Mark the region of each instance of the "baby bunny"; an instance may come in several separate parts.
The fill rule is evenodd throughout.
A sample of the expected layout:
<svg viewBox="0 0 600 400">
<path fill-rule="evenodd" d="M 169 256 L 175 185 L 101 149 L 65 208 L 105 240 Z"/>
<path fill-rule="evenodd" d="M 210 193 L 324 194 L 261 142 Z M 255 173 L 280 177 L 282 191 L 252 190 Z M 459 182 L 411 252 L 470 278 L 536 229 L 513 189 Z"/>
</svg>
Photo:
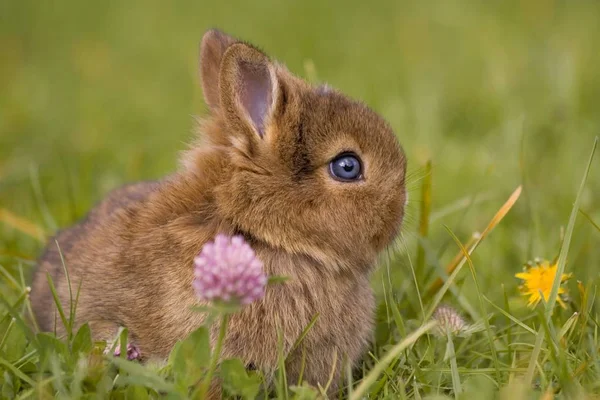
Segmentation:
<svg viewBox="0 0 600 400">
<path fill-rule="evenodd" d="M 223 347 L 223 357 L 237 357 L 269 374 L 278 366 L 278 331 L 282 332 L 288 382 L 297 382 L 304 356 L 304 380 L 311 384 L 325 386 L 332 373 L 331 393 L 339 387 L 343 360 L 355 364 L 366 349 L 372 333 L 374 300 L 368 277 L 379 255 L 397 236 L 404 216 L 406 156 L 390 126 L 368 107 L 328 87 L 309 85 L 252 45 L 211 29 L 202 38 L 200 61 L 203 92 L 211 114 L 201 123 L 199 139 L 182 155 L 180 170 L 159 181 L 135 183 L 113 191 L 78 224 L 57 233 L 41 257 L 33 280 L 32 304 L 41 329 L 54 330 L 56 312 L 45 274 L 50 273 L 63 304 L 69 304 L 69 291 L 61 260 L 62 252 L 73 288 L 80 288 L 75 324 L 89 323 L 95 340 L 112 340 L 121 325 L 129 329 L 131 339 L 146 357 L 166 357 L 175 343 L 202 324 L 204 316 L 190 309 L 198 303 L 192 284 L 194 278 L 193 261 L 203 245 L 219 234 L 243 236 L 263 263 L 266 274 L 289 277 L 285 283 L 268 287 L 265 296 L 231 317 Z M 294 343 L 316 314 L 318 318 L 298 348 L 291 350 Z M 213 327 L 212 340 L 217 338 Z"/>
</svg>

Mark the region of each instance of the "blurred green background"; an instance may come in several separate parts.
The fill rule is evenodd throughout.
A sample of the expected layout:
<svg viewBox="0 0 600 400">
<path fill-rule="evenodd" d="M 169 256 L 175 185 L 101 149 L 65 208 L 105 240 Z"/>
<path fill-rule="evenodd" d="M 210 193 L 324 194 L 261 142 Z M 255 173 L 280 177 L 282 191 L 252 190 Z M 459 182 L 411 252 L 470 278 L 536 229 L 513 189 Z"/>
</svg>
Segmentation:
<svg viewBox="0 0 600 400">
<path fill-rule="evenodd" d="M 413 255 L 423 166 L 432 160 L 433 210 L 428 246 L 444 265 L 457 251 L 443 225 L 448 225 L 464 242 L 474 230 L 481 230 L 517 185 L 524 184 L 524 193 L 514 209 L 477 251 L 474 261 L 484 289 L 490 297 L 501 300 L 501 282 L 515 295 L 518 282 L 512 277 L 533 256 L 552 258 L 558 254 L 561 227 L 565 225 L 594 140 L 600 129 L 600 1 L 470 1 L 466 0 L 402 1 L 184 1 L 169 3 L 161 1 L 52 2 L 7 0 L 0 3 L 0 208 L 41 226 L 49 233 L 78 219 L 109 190 L 128 181 L 164 176 L 176 169 L 177 155 L 192 137 L 193 116 L 206 113 L 197 72 L 198 44 L 205 30 L 214 26 L 258 45 L 301 77 L 326 82 L 371 106 L 389 120 L 407 151 L 411 173 L 411 201 L 404 242 Z M 583 281 L 598 277 L 600 233 L 584 217 L 579 218 L 567 269 Z M 36 258 L 43 244 L 0 221 L 0 264 L 14 272 L 19 262 Z M 595 159 L 581 208 L 600 223 L 600 160 Z M 411 276 L 405 255 L 390 270 L 396 282 Z M 470 297 L 468 281 L 462 290 Z M 419 280 L 426 272 L 417 270 Z"/>
</svg>

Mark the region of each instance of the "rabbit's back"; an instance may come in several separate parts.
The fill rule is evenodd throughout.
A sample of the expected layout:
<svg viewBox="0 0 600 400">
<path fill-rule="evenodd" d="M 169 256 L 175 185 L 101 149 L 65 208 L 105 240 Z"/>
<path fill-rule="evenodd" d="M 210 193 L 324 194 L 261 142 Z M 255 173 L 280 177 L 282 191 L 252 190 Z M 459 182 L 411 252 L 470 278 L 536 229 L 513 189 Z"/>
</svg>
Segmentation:
<svg viewBox="0 0 600 400">
<path fill-rule="evenodd" d="M 78 277 L 82 277 L 87 271 L 91 271 L 97 266 L 89 262 L 91 258 L 88 253 L 102 245 L 89 246 L 95 242 L 107 240 L 101 232 L 111 225 L 111 219 L 117 218 L 122 220 L 129 213 L 125 211 L 138 209 L 161 184 L 156 181 L 144 181 L 119 187 L 111 192 L 79 222 L 58 232 L 54 237 L 50 239 L 42 255 L 38 261 L 38 267 L 34 274 L 32 285 L 31 301 L 37 322 L 42 330 L 51 331 L 55 329 L 61 331 L 62 325 L 57 316 L 55 303 L 48 281 L 48 274 L 56 288 L 63 309 L 69 310 L 69 302 L 76 297 L 78 289 Z M 65 270 L 69 275 L 71 282 L 71 295 L 69 291 L 69 287 Z M 107 246 L 106 250 L 107 254 L 118 251 Z"/>
</svg>

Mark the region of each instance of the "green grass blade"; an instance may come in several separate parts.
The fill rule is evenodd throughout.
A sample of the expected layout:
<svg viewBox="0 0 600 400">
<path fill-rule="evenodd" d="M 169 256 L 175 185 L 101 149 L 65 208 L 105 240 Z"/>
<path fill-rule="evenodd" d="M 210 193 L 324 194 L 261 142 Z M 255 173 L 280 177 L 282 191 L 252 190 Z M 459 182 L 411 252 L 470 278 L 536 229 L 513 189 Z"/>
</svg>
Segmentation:
<svg viewBox="0 0 600 400">
<path fill-rule="evenodd" d="M 119 374 L 116 379 L 115 384 L 117 386 L 124 386 L 134 384 L 140 385 L 158 391 L 168 392 L 174 390 L 173 384 L 169 382 L 166 382 L 164 378 L 150 369 L 139 364 L 122 358 L 112 358 L 111 362 L 123 372 L 127 374 Z"/>
<path fill-rule="evenodd" d="M 0 358 L 0 365 L 2 365 L 12 372 L 23 381 L 30 385 L 31 386 L 35 386 L 36 383 L 28 376 L 22 372 L 22 371 L 6 360 L 2 358 Z"/>
<path fill-rule="evenodd" d="M 362 397 L 385 369 L 392 362 L 406 349 L 416 342 L 419 338 L 433 328 L 437 323 L 434 321 L 429 321 L 418 329 L 409 335 L 399 343 L 390 349 L 388 353 L 376 364 L 355 390 L 349 400 L 357 400 L 362 399 Z"/>
<path fill-rule="evenodd" d="M 25 305 L 29 318 L 29 320 L 33 326 L 35 332 L 39 332 L 40 330 L 35 313 L 33 312 L 29 294 L 26 298 Z M 23 263 L 19 261 L 19 273 L 21 280 L 21 287 L 25 288 L 28 293 L 28 295 L 31 291 L 31 287 L 27 286 L 25 277 L 23 269 Z"/>
<path fill-rule="evenodd" d="M 10 282 L 15 289 L 17 289 L 21 288 L 21 286 L 7 270 L 1 265 L 0 266 L 0 274 L 5 278 L 7 282 Z"/>
<path fill-rule="evenodd" d="M 28 340 L 32 343 L 38 348 L 39 344 L 34 334 L 22 317 L 21 313 L 16 310 L 17 306 L 18 307 L 26 300 L 28 293 L 26 290 L 12 306 L 0 292 L 0 301 L 4 306 L 8 312 L 22 331 L 27 336 Z"/>
<path fill-rule="evenodd" d="M 557 300 L 558 292 L 561 281 L 560 278 L 565 271 L 566 261 L 573 233 L 575 223 L 580 205 L 583 192 L 589 173 L 599 139 L 596 136 L 592 149 L 587 166 L 584 173 L 569 220 L 560 252 L 557 269 L 549 299 L 546 305 L 545 314 L 546 321 L 549 321 L 551 317 L 553 310 Z"/>
<path fill-rule="evenodd" d="M 318 313 L 313 316 L 313 317 L 301 333 L 293 345 L 291 349 L 288 354 L 288 357 L 302 342 L 308 333 L 312 328 L 314 326 L 318 319 L 320 314 Z"/>
<path fill-rule="evenodd" d="M 407 252 L 407 256 L 409 263 L 413 280 L 418 299 L 421 312 L 424 321 L 426 320 L 425 317 L 425 310 L 422 299 L 421 293 L 419 288 L 419 284 L 414 266 L 413 265 L 409 252 Z"/>
<path fill-rule="evenodd" d="M 119 341 L 118 340 L 119 346 L 119 357 L 123 359 L 127 359 L 127 355 L 128 335 L 128 328 L 124 328 L 120 330 Z"/>
<path fill-rule="evenodd" d="M 73 295 L 70 277 L 63 254 L 61 249 L 57 240 L 54 241 L 57 247 L 66 279 L 69 293 L 69 317 L 67 321 L 68 325 L 65 326 L 67 332 L 67 336 L 69 343 L 72 339 L 73 333 L 73 325 L 75 318 L 74 311 L 75 313 L 75 304 L 73 300 Z M 78 290 L 77 297 L 79 297 L 79 288 Z"/>
<path fill-rule="evenodd" d="M 549 299 L 545 305 L 545 311 L 544 316 L 547 322 L 550 321 L 557 299 L 558 291 L 560 284 L 560 278 L 564 272 L 568 253 L 576 219 L 580 205 L 582 196 L 598 142 L 598 138 L 596 136 L 592 149 L 587 166 L 584 173 L 572 210 L 569 220 L 560 252 L 557 269 Z M 526 382 L 532 383 L 535 369 L 544 338 L 544 330 L 541 326 L 537 335 L 534 349 L 531 356 L 526 376 L 525 375 Z"/>
<path fill-rule="evenodd" d="M 596 230 L 600 231 L 600 226 L 592 219 L 590 215 L 581 209 L 579 209 L 579 211 L 592 225 Z"/>
<path fill-rule="evenodd" d="M 11 319 L 8 326 L 7 327 L 1 340 L 0 341 L 0 352 L 2 352 L 6 343 L 8 338 L 11 331 L 14 326 L 15 320 L 13 319 Z"/>
<path fill-rule="evenodd" d="M 580 314 L 576 312 L 575 311 L 564 324 L 561 328 L 559 332 L 558 331 L 557 341 L 560 341 L 574 326 L 577 322 L 580 316 Z"/>
<path fill-rule="evenodd" d="M 58 226 L 50 211 L 46 201 L 43 195 L 39 173 L 39 167 L 31 163 L 30 168 L 30 180 L 34 194 L 35 199 L 38 207 L 44 219 L 46 227 L 55 232 Z"/>
<path fill-rule="evenodd" d="M 507 345 L 508 355 L 510 359 L 510 364 L 512 365 L 514 361 L 513 357 L 513 352 L 510 351 L 513 341 L 513 336 L 512 325 L 509 323 L 507 327 L 506 334 L 506 341 Z M 500 286 L 502 287 L 504 304 L 507 314 L 511 316 L 511 311 L 508 296 L 505 285 L 503 284 Z M 484 297 L 492 306 L 496 305 L 484 296 Z M 529 333 L 535 334 L 534 329 Z"/>
<path fill-rule="evenodd" d="M 68 329 L 69 324 L 65 314 L 61 303 L 57 293 L 56 288 L 53 282 L 51 275 L 48 273 L 46 274 L 47 278 L 47 279 L 50 289 L 52 295 L 59 314 L 61 320 L 65 329 Z"/>
<path fill-rule="evenodd" d="M 404 321 L 397 304 L 390 291 L 388 301 L 396 327 L 401 336 L 406 336 L 406 331 Z"/>
<path fill-rule="evenodd" d="M 278 328 L 278 363 L 278 385 L 277 383 L 278 398 L 287 400 L 289 397 L 286 372 L 285 365 L 285 361 L 286 357 L 284 354 L 284 349 L 283 336 L 282 332 L 280 328 Z"/>
<path fill-rule="evenodd" d="M 424 238 L 428 237 L 429 227 L 429 219 L 431 211 L 431 207 L 432 195 L 431 197 L 432 180 L 431 161 L 429 160 L 425 166 L 425 174 L 421 188 L 421 204 L 419 224 L 419 237 Z M 418 272 L 423 273 L 425 266 L 425 248 L 419 243 L 418 247 L 416 264 Z"/>
<path fill-rule="evenodd" d="M 455 399 L 458 399 L 462 391 L 462 387 L 459 373 L 457 364 L 455 350 L 452 335 L 448 329 L 446 332 L 447 338 L 447 342 L 446 355 L 450 362 L 451 375 L 453 388 Z"/>
<path fill-rule="evenodd" d="M 501 377 L 500 370 L 495 344 L 494 336 L 490 326 L 489 319 L 485 317 L 487 313 L 483 299 L 481 289 L 473 263 L 468 250 L 463 245 L 455 234 L 451 230 L 449 227 L 445 226 L 446 229 L 464 254 L 464 256 L 468 263 L 476 289 L 480 307 L 480 311 L 484 321 L 490 344 L 490 350 L 492 354 L 492 358 L 496 372 L 497 380 L 500 381 Z"/>
<path fill-rule="evenodd" d="M 525 330 L 533 335 L 536 335 L 536 331 L 513 316 L 508 312 L 504 310 L 496 305 L 490 300 L 485 296 L 482 297 L 499 312 L 501 313 L 508 318 L 513 322 Z"/>
<path fill-rule="evenodd" d="M 540 326 L 537 333 L 536 338 L 527 371 L 525 377 L 525 382 L 532 382 L 537 364 L 538 359 L 544 339 L 544 332 L 543 327 Z"/>
</svg>

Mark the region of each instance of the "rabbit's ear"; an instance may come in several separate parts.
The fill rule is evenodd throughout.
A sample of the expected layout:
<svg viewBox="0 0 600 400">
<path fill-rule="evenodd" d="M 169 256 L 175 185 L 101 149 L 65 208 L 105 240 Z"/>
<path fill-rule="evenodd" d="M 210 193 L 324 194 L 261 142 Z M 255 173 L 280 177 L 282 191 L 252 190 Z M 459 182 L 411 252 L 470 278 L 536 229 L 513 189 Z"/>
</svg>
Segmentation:
<svg viewBox="0 0 600 400">
<path fill-rule="evenodd" d="M 233 130 L 240 130 L 253 136 L 264 137 L 267 128 L 272 119 L 280 92 L 280 87 L 275 68 L 267 56 L 259 50 L 246 43 L 235 43 L 229 47 L 223 57 L 220 74 L 220 98 L 222 110 L 227 121 Z"/>
<path fill-rule="evenodd" d="M 216 29 L 213 29 L 206 32 L 202 39 L 200 51 L 200 70 L 203 92 L 206 103 L 211 109 L 215 110 L 220 107 L 219 82 L 219 75 L 221 63 L 224 54 L 228 47 L 237 42 L 238 40 Z"/>
</svg>

